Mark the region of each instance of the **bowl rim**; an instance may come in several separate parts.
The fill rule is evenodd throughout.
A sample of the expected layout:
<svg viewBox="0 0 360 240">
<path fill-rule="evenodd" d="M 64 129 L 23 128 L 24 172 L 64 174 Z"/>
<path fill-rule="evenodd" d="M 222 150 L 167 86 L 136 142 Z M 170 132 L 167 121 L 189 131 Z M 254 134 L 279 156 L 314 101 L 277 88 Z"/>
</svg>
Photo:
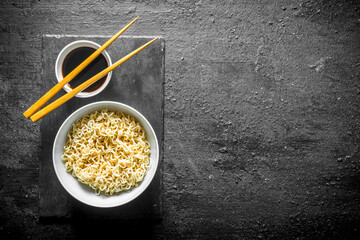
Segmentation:
<svg viewBox="0 0 360 240">
<path fill-rule="evenodd" d="M 151 125 L 145 117 L 138 111 L 134 108 L 126 104 L 114 101 L 98 101 L 86 105 L 76 110 L 70 115 L 66 118 L 58 130 L 53 142 L 52 155 L 52 159 L 53 165 L 57 178 L 60 182 L 62 186 L 66 191 L 69 194 L 80 202 L 90 206 L 102 208 L 106 208 L 117 207 L 123 205 L 132 201 L 135 199 L 145 191 L 151 183 L 158 170 L 160 156 L 158 140 L 155 132 Z M 85 199 L 85 200 L 80 198 L 72 193 L 73 191 L 68 188 L 67 184 L 65 184 L 63 180 L 60 176 L 59 170 L 56 166 L 55 155 L 55 151 L 56 143 L 59 138 L 59 135 L 62 129 L 65 125 L 72 117 L 80 112 L 85 110 L 95 105 L 99 105 L 103 104 L 107 104 L 112 105 L 110 104 L 121 106 L 125 108 L 130 111 L 132 111 L 141 116 L 141 120 L 145 122 L 148 126 L 152 134 L 154 135 L 156 152 L 156 157 L 154 162 L 152 166 L 154 170 L 145 174 L 150 174 L 150 178 L 147 182 L 142 181 L 139 185 L 131 189 L 141 187 L 141 189 L 129 198 L 116 204 L 103 205 L 91 203 Z M 67 172 L 64 166 L 64 171 L 69 174 L 72 173 Z M 79 119 L 77 117 L 72 123 Z M 79 180 L 72 176 L 77 182 Z M 89 113 L 84 113 L 81 117 Z M 139 120 L 137 117 L 136 119 L 138 122 Z M 128 114 L 133 116 L 132 114 Z"/>
<path fill-rule="evenodd" d="M 90 47 L 96 49 L 102 47 L 98 44 L 92 41 L 88 40 L 76 40 L 66 45 L 60 52 L 57 57 L 55 64 L 55 75 L 58 82 L 60 82 L 64 77 L 61 70 L 63 62 L 68 54 L 75 49 L 81 47 Z M 106 88 L 110 81 L 112 76 L 112 71 L 110 71 L 106 76 L 106 78 L 104 82 L 99 88 L 94 91 L 90 92 L 84 92 L 82 91 L 75 95 L 75 97 L 84 98 L 95 96 L 100 93 Z M 101 54 L 104 56 L 107 62 L 108 66 L 112 66 L 112 62 L 110 56 L 106 50 L 107 49 L 104 49 Z M 68 84 L 65 84 L 63 88 L 66 92 L 69 92 L 74 90 L 70 88 Z"/>
</svg>

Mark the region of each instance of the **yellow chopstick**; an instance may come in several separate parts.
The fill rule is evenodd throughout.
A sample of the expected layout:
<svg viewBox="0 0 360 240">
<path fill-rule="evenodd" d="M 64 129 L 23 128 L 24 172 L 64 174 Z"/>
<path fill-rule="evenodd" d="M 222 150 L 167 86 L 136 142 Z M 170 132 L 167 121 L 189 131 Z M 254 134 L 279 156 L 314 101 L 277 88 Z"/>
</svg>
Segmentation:
<svg viewBox="0 0 360 240">
<path fill-rule="evenodd" d="M 71 91 L 61 97 L 47 106 L 42 109 L 30 117 L 33 122 L 37 121 L 61 105 L 69 100 L 73 97 L 78 93 L 92 84 L 117 67 L 123 63 L 142 50 L 153 42 L 159 38 L 157 37 L 152 40 L 135 50 L 121 59 L 115 63 L 97 74 Z"/>
<path fill-rule="evenodd" d="M 34 104 L 28 109 L 23 113 L 26 118 L 28 118 L 32 115 L 39 109 L 48 101 L 69 82 L 100 54 L 105 49 L 116 39 L 128 28 L 140 17 L 136 17 L 135 19 L 128 24 L 111 38 L 104 44 L 79 65 L 64 78 L 51 89 L 44 95 Z"/>
</svg>

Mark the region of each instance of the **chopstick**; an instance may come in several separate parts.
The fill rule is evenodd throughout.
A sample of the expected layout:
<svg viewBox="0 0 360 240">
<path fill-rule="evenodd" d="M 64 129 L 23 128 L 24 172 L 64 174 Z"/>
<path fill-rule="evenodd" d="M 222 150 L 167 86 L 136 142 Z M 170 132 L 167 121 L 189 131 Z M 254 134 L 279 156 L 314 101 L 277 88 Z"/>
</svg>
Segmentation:
<svg viewBox="0 0 360 240">
<path fill-rule="evenodd" d="M 33 122 L 37 121 L 58 107 L 69 100 L 73 97 L 78 93 L 92 84 L 117 67 L 123 63 L 142 50 L 153 42 L 159 38 L 157 37 L 152 40 L 135 50 L 124 57 L 112 65 L 97 74 L 80 85 L 71 91 L 59 98 L 30 117 Z"/>
<path fill-rule="evenodd" d="M 101 54 L 104 49 L 105 49 L 115 40 L 128 28 L 140 17 L 138 16 L 123 28 L 106 42 L 79 65 L 73 70 L 64 78 L 51 89 L 44 95 L 35 103 L 23 113 L 26 118 L 28 118 L 32 115 L 39 109 L 48 101 L 69 82 L 79 73 L 90 63 L 98 56 Z"/>
</svg>

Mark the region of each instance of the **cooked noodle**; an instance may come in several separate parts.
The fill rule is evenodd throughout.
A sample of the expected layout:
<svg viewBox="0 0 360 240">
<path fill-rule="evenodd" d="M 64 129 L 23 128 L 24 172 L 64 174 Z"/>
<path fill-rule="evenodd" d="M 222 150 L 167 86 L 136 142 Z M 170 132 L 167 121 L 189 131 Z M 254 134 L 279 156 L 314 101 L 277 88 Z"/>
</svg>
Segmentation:
<svg viewBox="0 0 360 240">
<path fill-rule="evenodd" d="M 110 195 L 133 188 L 139 184 L 143 179 L 149 166 L 150 160 L 150 145 L 146 138 L 146 134 L 141 124 L 135 120 L 132 116 L 124 114 L 120 112 L 112 112 L 107 109 L 103 109 L 86 115 L 74 123 L 72 128 L 67 134 L 67 140 L 64 149 L 63 159 L 66 170 L 81 182 L 88 185 L 95 190 L 97 196 L 101 193 Z"/>
</svg>

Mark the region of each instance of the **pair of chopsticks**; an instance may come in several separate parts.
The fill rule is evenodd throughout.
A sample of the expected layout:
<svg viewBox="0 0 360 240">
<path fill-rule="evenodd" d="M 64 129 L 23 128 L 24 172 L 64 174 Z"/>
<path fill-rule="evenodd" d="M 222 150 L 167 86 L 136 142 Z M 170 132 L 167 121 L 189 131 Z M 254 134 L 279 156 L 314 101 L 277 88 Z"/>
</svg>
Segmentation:
<svg viewBox="0 0 360 240">
<path fill-rule="evenodd" d="M 37 121 L 61 105 L 69 100 L 77 94 L 95 82 L 100 79 L 105 75 L 129 59 L 149 45 L 153 42 L 159 38 L 157 37 L 135 50 L 124 57 L 115 63 L 103 70 L 74 89 L 61 97 L 39 111 L 35 112 L 38 110 L 48 101 L 69 82 L 100 54 L 105 49 L 139 18 L 137 17 L 127 25 L 106 42 L 65 77 L 44 95 L 34 104 L 28 109 L 23 113 L 26 118 L 30 117 L 33 122 Z"/>
</svg>

